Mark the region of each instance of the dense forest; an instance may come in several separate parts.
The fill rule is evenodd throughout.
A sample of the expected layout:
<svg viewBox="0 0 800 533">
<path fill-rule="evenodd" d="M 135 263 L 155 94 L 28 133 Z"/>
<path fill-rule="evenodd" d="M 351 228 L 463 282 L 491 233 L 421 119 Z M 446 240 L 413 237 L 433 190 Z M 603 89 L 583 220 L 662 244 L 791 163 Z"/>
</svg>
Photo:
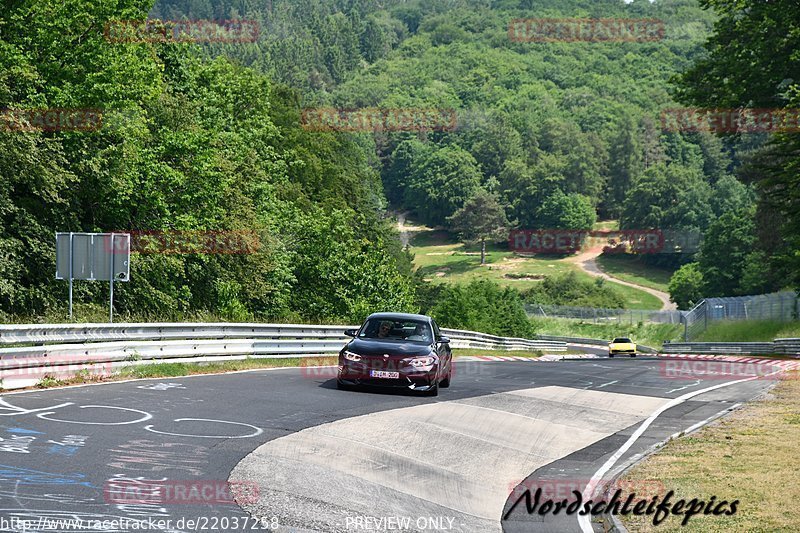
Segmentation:
<svg viewBox="0 0 800 533">
<path fill-rule="evenodd" d="M 597 219 L 619 218 L 622 229 L 656 228 L 705 234 L 700 254 L 660 254 L 647 260 L 677 267 L 674 292 L 687 302 L 702 296 L 756 293 L 784 287 L 797 259 L 781 244 L 799 234 L 796 218 L 782 223 L 795 204 L 771 192 L 796 177 L 783 162 L 797 151 L 794 136 L 768 144 L 767 136 L 665 131 L 660 110 L 686 105 L 778 105 L 797 101 L 790 80 L 768 56 L 771 44 L 782 50 L 786 43 L 755 43 L 781 86 L 761 85 L 758 93 L 711 91 L 731 67 L 743 68 L 741 84 L 755 83 L 757 67 L 736 65 L 722 48 L 741 31 L 733 21 L 744 13 L 710 1 L 510 0 L 159 0 L 12 0 L 0 14 L 0 108 L 99 108 L 105 110 L 105 126 L 97 132 L 21 132 L 0 128 L 0 314 L 32 317 L 65 308 L 66 284 L 55 281 L 53 232 L 129 230 L 251 230 L 261 236 L 259 253 L 243 255 L 135 255 L 131 283 L 119 285 L 117 309 L 132 316 L 171 318 L 207 313 L 233 320 L 360 320 L 366 312 L 384 308 L 428 311 L 430 292 L 411 276 L 411 266 L 387 215 L 389 209 L 414 211 L 421 221 L 455 230 L 458 212 L 486 195 L 501 205 L 510 227 L 589 229 Z M 530 17 L 649 18 L 665 22 L 665 38 L 651 42 L 515 42 L 509 38 L 509 20 Z M 450 131 L 343 133 L 309 131 L 300 125 L 304 108 L 443 108 L 457 112 L 457 126 Z M 143 20 L 148 17 L 166 19 L 251 19 L 261 26 L 257 42 L 190 44 L 108 42 L 102 28 L 113 20 Z M 78 283 L 78 300 L 101 300 L 107 287 Z M 482 307 L 490 296 L 516 302 L 518 295 L 481 287 Z M 445 307 L 468 297 L 452 288 L 438 298 Z M 776 19 L 781 7 L 748 14 Z M 757 164 L 767 158 L 773 170 Z"/>
<path fill-rule="evenodd" d="M 109 44 L 102 33 L 105 22 L 114 19 L 143 19 L 151 7 L 147 1 L 19 1 L 0 13 L 0 107 L 104 108 L 106 126 L 94 132 L 25 132 L 0 128 L 0 311 L 34 317 L 54 308 L 65 309 L 67 284 L 55 281 L 54 231 L 188 230 L 253 231 L 260 237 L 258 254 L 134 254 L 130 283 L 118 284 L 116 301 L 119 312 L 164 319 L 206 312 L 229 319 L 331 320 L 360 318 L 370 309 L 385 307 L 412 309 L 413 293 L 408 264 L 391 226 L 382 215 L 386 206 L 374 158 L 358 138 L 311 135 L 300 128 L 296 94 L 271 82 L 267 75 L 222 57 L 216 59 L 202 58 L 191 45 L 138 43 Z M 101 302 L 109 290 L 104 284 L 76 283 L 76 300 Z"/>
<path fill-rule="evenodd" d="M 758 237 L 755 223 L 756 197 L 754 182 L 742 178 L 743 164 L 767 142 L 766 134 L 716 135 L 712 132 L 673 131 L 662 124 L 662 110 L 703 103 L 679 99 L 677 77 L 706 55 L 703 42 L 712 34 L 717 14 L 695 1 L 490 1 L 358 1 L 302 2 L 274 0 L 267 7 L 244 2 L 160 0 L 152 14 L 166 18 L 209 16 L 223 18 L 239 16 L 260 21 L 263 31 L 259 43 L 206 47 L 211 55 L 224 52 L 298 90 L 303 107 L 455 109 L 459 118 L 454 131 L 365 135 L 377 155 L 387 199 L 397 209 L 414 211 L 421 221 L 455 230 L 451 217 L 471 199 L 487 193 L 497 197 L 513 227 L 590 229 L 597 219 L 619 219 L 622 229 L 655 228 L 672 232 L 707 235 L 705 249 L 700 254 L 664 253 L 642 259 L 674 268 L 692 262 L 677 277 L 675 294 L 684 306 L 700 297 L 759 293 L 782 288 L 787 278 L 784 262 L 764 260 L 781 252 Z M 509 38 L 509 21 L 529 17 L 562 17 L 652 19 L 664 22 L 665 38 L 650 42 L 516 42 Z M 720 251 L 720 239 L 735 239 Z"/>
</svg>

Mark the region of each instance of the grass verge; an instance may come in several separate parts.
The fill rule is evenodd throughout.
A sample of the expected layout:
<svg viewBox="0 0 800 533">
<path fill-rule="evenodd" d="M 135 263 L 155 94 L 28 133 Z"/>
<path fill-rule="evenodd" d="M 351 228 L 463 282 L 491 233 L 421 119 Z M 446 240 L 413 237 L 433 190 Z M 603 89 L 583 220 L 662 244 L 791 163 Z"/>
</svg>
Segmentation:
<svg viewBox="0 0 800 533">
<path fill-rule="evenodd" d="M 624 479 L 636 483 L 645 480 L 660 480 L 667 491 L 674 490 L 676 499 L 707 499 L 714 495 L 718 500 L 740 500 L 737 513 L 732 516 L 694 516 L 686 527 L 681 527 L 679 518 L 672 516 L 656 527 L 645 517 L 625 517 L 624 522 L 631 532 L 693 532 L 742 531 L 757 532 L 800 531 L 800 518 L 794 498 L 800 478 L 800 463 L 797 459 L 797 443 L 800 439 L 800 379 L 788 379 L 780 382 L 766 399 L 752 402 L 744 408 L 690 436 L 671 441 L 663 449 L 632 469 Z"/>
<path fill-rule="evenodd" d="M 639 289 L 620 284 L 610 280 L 606 280 L 605 283 L 610 286 L 616 291 L 621 294 L 625 301 L 626 309 L 639 310 L 661 310 L 663 306 L 662 301 L 656 296 Z"/>
<path fill-rule="evenodd" d="M 668 285 L 674 270 L 651 266 L 642 262 L 641 257 L 628 254 L 604 254 L 597 257 L 596 262 L 604 272 L 618 279 L 664 292 L 668 292 Z"/>
<path fill-rule="evenodd" d="M 533 326 L 536 333 L 546 335 L 569 336 L 599 339 L 611 339 L 622 336 L 632 338 L 636 343 L 660 349 L 664 340 L 679 340 L 682 332 L 682 326 L 678 324 L 626 323 L 598 324 L 573 320 L 552 318 L 548 319 L 538 319 L 532 319 Z"/>
<path fill-rule="evenodd" d="M 67 379 L 60 379 L 46 374 L 35 387 L 41 389 L 73 385 L 119 381 L 124 380 L 169 377 L 176 377 L 205 374 L 219 374 L 247 370 L 267 369 L 271 368 L 323 366 L 336 364 L 337 360 L 336 356 L 327 356 L 307 358 L 258 359 L 254 358 L 216 363 L 157 363 L 126 366 L 111 375 L 99 375 L 86 370 L 78 371 L 75 376 Z"/>
<path fill-rule="evenodd" d="M 700 342 L 768 342 L 778 338 L 793 338 L 800 337 L 800 321 L 786 322 L 765 320 L 767 321 L 727 321 L 711 322 L 707 330 L 693 340 Z"/>
</svg>

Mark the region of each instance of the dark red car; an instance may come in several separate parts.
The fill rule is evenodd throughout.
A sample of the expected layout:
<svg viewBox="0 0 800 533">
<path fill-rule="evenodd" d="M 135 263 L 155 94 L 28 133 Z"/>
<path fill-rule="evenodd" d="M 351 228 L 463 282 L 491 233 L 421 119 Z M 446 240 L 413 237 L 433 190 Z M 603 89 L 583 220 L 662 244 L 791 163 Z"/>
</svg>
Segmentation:
<svg viewBox="0 0 800 533">
<path fill-rule="evenodd" d="M 337 385 L 341 390 L 359 386 L 391 387 L 422 392 L 432 396 L 438 395 L 439 387 L 449 387 L 452 374 L 452 353 L 450 347 L 450 340 L 442 335 L 434 320 L 429 316 L 397 313 L 379 313 L 369 316 L 359 330 L 349 330 L 344 333 L 353 338 L 339 354 Z"/>
</svg>

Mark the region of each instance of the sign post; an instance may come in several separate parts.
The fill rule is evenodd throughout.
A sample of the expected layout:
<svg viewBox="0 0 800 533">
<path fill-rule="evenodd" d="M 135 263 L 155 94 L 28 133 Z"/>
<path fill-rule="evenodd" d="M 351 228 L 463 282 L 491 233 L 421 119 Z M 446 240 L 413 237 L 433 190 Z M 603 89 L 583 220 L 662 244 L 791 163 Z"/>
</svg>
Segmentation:
<svg viewBox="0 0 800 533">
<path fill-rule="evenodd" d="M 110 296 L 109 319 L 109 323 L 113 323 L 113 311 L 114 289 L 114 264 L 113 260 L 109 261 L 110 267 L 109 279 L 110 281 Z M 115 234 L 112 232 L 110 236 L 110 247 L 113 254 L 116 249 L 115 246 Z"/>
<path fill-rule="evenodd" d="M 73 235 L 74 234 L 70 233 L 69 238 L 69 302 L 69 318 L 71 322 L 73 315 L 73 263 L 72 258 L 74 253 L 73 240 Z"/>
<path fill-rule="evenodd" d="M 56 279 L 67 279 L 69 283 L 69 317 L 73 317 L 73 280 L 109 281 L 110 287 L 109 321 L 113 322 L 114 281 L 128 282 L 130 278 L 130 235 L 119 233 L 56 233 Z"/>
</svg>

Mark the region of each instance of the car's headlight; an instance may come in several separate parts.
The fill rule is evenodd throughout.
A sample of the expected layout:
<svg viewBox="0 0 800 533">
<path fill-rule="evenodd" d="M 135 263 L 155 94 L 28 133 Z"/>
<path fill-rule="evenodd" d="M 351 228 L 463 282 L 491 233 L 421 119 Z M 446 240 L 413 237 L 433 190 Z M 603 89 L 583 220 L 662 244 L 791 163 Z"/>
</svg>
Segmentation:
<svg viewBox="0 0 800 533">
<path fill-rule="evenodd" d="M 349 360 L 350 361 L 358 362 L 362 360 L 362 356 L 349 351 L 345 351 L 343 355 L 344 355 L 345 359 Z"/>
<path fill-rule="evenodd" d="M 431 356 L 426 357 L 421 357 L 410 360 L 409 362 L 413 367 L 418 368 L 426 367 L 431 366 L 436 362 L 436 358 Z"/>
</svg>

